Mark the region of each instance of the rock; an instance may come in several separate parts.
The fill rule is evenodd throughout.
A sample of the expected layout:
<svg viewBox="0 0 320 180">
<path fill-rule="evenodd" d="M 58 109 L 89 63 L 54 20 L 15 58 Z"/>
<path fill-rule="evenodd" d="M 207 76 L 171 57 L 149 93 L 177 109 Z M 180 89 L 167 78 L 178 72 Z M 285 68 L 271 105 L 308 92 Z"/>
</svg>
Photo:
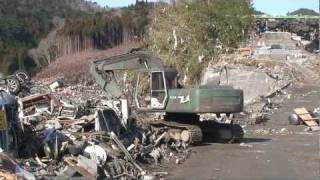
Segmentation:
<svg viewBox="0 0 320 180">
<path fill-rule="evenodd" d="M 280 131 L 281 134 L 289 134 L 289 132 L 286 128 L 282 128 Z"/>
<path fill-rule="evenodd" d="M 148 174 L 147 174 L 143 176 L 142 179 L 143 180 L 155 180 L 156 178 L 156 176 Z"/>
<path fill-rule="evenodd" d="M 267 135 L 271 133 L 273 131 L 269 129 L 266 130 L 264 129 L 259 129 L 255 131 L 256 134 Z"/>
<path fill-rule="evenodd" d="M 243 142 L 239 144 L 241 147 L 245 147 L 252 148 L 253 146 L 249 144 L 243 143 Z"/>
<path fill-rule="evenodd" d="M 177 158 L 175 161 L 176 164 L 180 164 L 180 160 Z"/>
<path fill-rule="evenodd" d="M 42 169 L 38 172 L 43 176 L 48 174 L 48 172 L 46 170 Z"/>
</svg>

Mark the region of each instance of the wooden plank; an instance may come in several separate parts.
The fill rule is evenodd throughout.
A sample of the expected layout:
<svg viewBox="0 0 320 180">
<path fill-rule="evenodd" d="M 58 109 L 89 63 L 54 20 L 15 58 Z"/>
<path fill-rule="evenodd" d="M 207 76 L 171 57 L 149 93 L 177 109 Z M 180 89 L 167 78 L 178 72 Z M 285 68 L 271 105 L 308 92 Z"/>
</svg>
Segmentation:
<svg viewBox="0 0 320 180">
<path fill-rule="evenodd" d="M 304 120 L 307 121 L 319 120 L 319 118 L 311 118 L 313 119 Z"/>
<path fill-rule="evenodd" d="M 298 108 L 294 109 L 294 112 L 303 120 L 305 124 L 311 127 L 314 126 L 318 126 L 317 122 L 314 119 L 310 114 L 305 108 Z"/>
<path fill-rule="evenodd" d="M 91 180 L 95 180 L 96 179 L 95 175 L 94 175 L 90 173 L 85 169 L 81 167 L 77 166 L 77 164 L 73 161 L 74 160 L 70 158 L 66 158 L 65 161 L 69 166 L 70 167 L 72 168 L 79 173 L 84 177 L 87 179 Z"/>
</svg>

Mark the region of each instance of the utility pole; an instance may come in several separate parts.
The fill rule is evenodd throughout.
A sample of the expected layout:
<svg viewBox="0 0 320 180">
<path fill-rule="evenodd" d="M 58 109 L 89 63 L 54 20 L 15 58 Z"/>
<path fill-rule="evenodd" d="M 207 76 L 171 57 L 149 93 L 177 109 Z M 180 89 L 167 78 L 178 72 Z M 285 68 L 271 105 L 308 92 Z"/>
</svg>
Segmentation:
<svg viewBox="0 0 320 180">
<path fill-rule="evenodd" d="M 320 0 L 319 1 L 319 12 L 318 17 L 319 15 L 318 19 L 319 17 L 318 22 L 318 44 L 319 48 L 318 49 L 320 54 Z"/>
</svg>

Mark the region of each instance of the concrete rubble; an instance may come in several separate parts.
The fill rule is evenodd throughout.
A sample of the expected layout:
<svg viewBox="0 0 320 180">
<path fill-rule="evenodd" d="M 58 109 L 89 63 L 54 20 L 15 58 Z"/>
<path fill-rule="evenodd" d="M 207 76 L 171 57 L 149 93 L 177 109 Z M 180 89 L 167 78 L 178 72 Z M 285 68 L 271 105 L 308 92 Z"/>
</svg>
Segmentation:
<svg viewBox="0 0 320 180">
<path fill-rule="evenodd" d="M 288 89 L 291 85 L 293 87 L 300 83 L 310 83 L 317 82 L 319 78 L 319 56 L 306 51 L 300 45 L 301 41 L 301 37 L 291 33 L 285 32 L 271 32 L 267 31 L 247 44 L 245 48 L 240 48 L 238 53 L 219 56 L 218 61 L 212 61 L 204 72 L 201 81 L 201 85 L 206 86 L 215 86 L 219 85 L 228 86 L 232 86 L 243 90 L 244 94 L 244 112 L 240 114 L 240 118 L 245 119 L 246 124 L 254 125 L 257 124 L 264 124 L 270 119 L 272 114 L 280 108 L 284 101 L 292 98 L 292 94 L 289 93 Z M 244 56 L 243 52 L 249 52 Z"/>
<path fill-rule="evenodd" d="M 155 169 L 149 168 L 162 162 L 181 164 L 187 157 L 190 152 L 187 147 L 180 142 L 170 139 L 166 132 L 158 131 L 152 131 L 146 124 L 142 127 L 132 119 L 123 114 L 118 114 L 117 105 L 106 101 L 103 93 L 95 86 L 90 87 L 80 86 L 68 86 L 59 80 L 47 85 L 40 85 L 34 84 L 28 89 L 29 93 L 18 93 L 12 96 L 5 88 L 1 91 L 0 106 L 2 110 L 0 114 L 0 130 L 1 142 L 0 165 L 4 176 L 15 176 L 26 179 L 104 179 L 154 179 L 167 175 L 167 172 L 159 172 Z"/>
<path fill-rule="evenodd" d="M 257 135 L 289 135 L 294 133 L 294 132 L 287 130 L 289 129 L 283 128 L 268 128 L 264 129 L 266 128 L 260 128 L 262 129 L 258 129 L 253 132 Z"/>
<path fill-rule="evenodd" d="M 215 85 L 232 86 L 239 89 L 242 89 L 245 95 L 244 100 L 245 109 L 242 115 L 248 117 L 247 123 L 251 124 L 255 124 L 267 121 L 270 117 L 274 109 L 276 109 L 283 100 L 290 96 L 286 93 L 285 89 L 290 86 L 291 82 L 289 78 L 280 76 L 274 72 L 268 71 L 264 72 L 260 70 L 249 69 L 244 67 L 239 68 L 231 67 L 225 67 L 220 70 L 212 69 L 207 69 L 204 74 L 201 84 L 204 85 Z"/>
</svg>

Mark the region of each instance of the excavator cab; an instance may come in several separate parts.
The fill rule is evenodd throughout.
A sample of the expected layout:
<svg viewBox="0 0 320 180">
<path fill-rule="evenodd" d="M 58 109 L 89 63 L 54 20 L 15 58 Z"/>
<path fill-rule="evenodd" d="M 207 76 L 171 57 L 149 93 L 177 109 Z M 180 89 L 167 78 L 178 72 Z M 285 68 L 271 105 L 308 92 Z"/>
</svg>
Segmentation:
<svg viewBox="0 0 320 180">
<path fill-rule="evenodd" d="M 177 72 L 172 69 L 168 68 L 163 70 L 152 70 L 148 72 L 139 72 L 135 92 L 135 100 L 137 107 L 141 110 L 161 110 L 165 109 L 168 99 L 168 89 L 177 88 L 179 87 L 177 82 Z"/>
<path fill-rule="evenodd" d="M 138 109 L 143 110 L 164 109 L 168 98 L 167 99 L 168 95 L 165 79 L 164 71 L 154 71 L 150 72 L 140 72 L 138 75 L 137 83 L 135 92 L 135 101 L 138 108 Z"/>
</svg>

